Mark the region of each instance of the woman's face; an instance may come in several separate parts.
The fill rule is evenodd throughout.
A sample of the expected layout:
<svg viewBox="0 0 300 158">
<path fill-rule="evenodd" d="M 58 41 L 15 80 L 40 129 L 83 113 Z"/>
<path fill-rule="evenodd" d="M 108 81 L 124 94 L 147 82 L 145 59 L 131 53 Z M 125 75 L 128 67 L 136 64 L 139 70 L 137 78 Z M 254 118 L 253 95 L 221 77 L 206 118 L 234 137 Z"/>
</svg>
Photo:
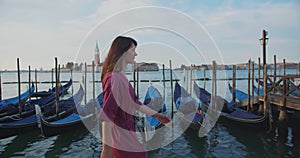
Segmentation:
<svg viewBox="0 0 300 158">
<path fill-rule="evenodd" d="M 125 61 L 128 65 L 128 63 L 133 63 L 135 58 L 135 56 L 137 56 L 136 52 L 135 51 L 136 46 L 133 44 L 132 44 L 130 48 L 125 52 Z"/>
</svg>

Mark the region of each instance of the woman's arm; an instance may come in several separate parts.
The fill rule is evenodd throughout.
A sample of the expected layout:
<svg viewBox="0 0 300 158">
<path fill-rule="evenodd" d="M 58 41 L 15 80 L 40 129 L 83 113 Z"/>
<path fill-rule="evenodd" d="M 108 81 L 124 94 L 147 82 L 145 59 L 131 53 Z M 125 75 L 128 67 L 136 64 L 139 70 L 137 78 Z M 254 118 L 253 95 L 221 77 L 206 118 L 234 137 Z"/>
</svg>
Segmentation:
<svg viewBox="0 0 300 158">
<path fill-rule="evenodd" d="M 112 127 L 112 123 L 107 121 L 103 121 L 102 124 L 102 151 L 100 157 L 101 158 L 112 158 L 113 156 L 112 150 L 110 145 L 111 145 L 112 141 L 111 143 L 111 136 L 112 130 L 111 132 Z"/>
<path fill-rule="evenodd" d="M 165 115 L 159 113 L 151 109 L 147 106 L 146 105 L 142 105 L 139 109 L 139 111 L 149 116 L 152 116 L 156 118 L 162 123 L 166 125 L 167 124 L 171 122 L 171 120 Z"/>
</svg>

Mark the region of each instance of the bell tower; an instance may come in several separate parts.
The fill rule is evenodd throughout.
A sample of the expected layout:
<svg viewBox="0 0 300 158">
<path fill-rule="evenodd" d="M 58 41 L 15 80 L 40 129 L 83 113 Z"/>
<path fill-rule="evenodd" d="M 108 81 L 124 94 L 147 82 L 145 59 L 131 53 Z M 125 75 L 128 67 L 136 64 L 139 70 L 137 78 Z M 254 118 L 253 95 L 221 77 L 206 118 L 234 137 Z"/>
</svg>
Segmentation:
<svg viewBox="0 0 300 158">
<path fill-rule="evenodd" d="M 95 65 L 99 67 L 101 66 L 100 59 L 100 54 L 97 40 L 96 42 L 95 55 Z"/>
</svg>

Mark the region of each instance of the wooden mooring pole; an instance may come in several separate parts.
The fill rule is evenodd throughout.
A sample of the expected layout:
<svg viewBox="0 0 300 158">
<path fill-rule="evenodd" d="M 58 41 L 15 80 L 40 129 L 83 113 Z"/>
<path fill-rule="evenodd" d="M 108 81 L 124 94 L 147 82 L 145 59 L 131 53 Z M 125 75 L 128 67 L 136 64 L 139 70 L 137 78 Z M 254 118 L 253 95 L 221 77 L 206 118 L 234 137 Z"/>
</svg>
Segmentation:
<svg viewBox="0 0 300 158">
<path fill-rule="evenodd" d="M 274 74 L 273 83 L 276 83 L 277 67 L 276 56 L 275 54 L 274 57 Z"/>
<path fill-rule="evenodd" d="M 258 81 L 260 81 L 260 74 L 261 68 L 260 70 L 261 66 L 260 57 L 258 57 Z M 263 109 L 264 105 L 263 104 L 259 104 L 258 113 L 259 114 L 263 114 L 264 112 L 264 107 Z M 259 98 L 260 96 L 260 85 L 258 82 L 257 86 L 258 84 L 257 90 L 258 88 L 257 92 L 258 91 L 257 93 L 259 94 L 257 94 Z"/>
<path fill-rule="evenodd" d="M 87 102 L 87 64 L 85 61 L 85 70 L 84 75 L 85 73 L 84 78 L 84 104 L 88 103 Z"/>
<path fill-rule="evenodd" d="M 51 86 L 53 89 L 54 84 L 53 86 L 54 82 L 54 69 L 52 67 L 51 76 Z"/>
<path fill-rule="evenodd" d="M 1 72 L 0 74 L 0 100 L 2 100 L 2 85 L 1 76 Z"/>
<path fill-rule="evenodd" d="M 263 76 L 264 74 L 263 80 L 264 84 L 263 87 L 264 91 L 263 100 L 264 114 L 265 115 L 267 115 L 267 65 L 264 65 L 264 71 Z"/>
<path fill-rule="evenodd" d="M 260 80 L 260 74 L 261 68 L 260 70 L 261 66 L 260 57 L 258 57 L 258 66 L 259 64 L 258 69 L 258 80 L 259 82 Z M 258 94 L 260 90 L 260 85 L 258 81 L 258 85 L 257 89 L 258 87 Z"/>
<path fill-rule="evenodd" d="M 29 72 L 28 70 L 28 87 L 30 90 L 31 84 L 31 69 L 29 64 L 28 68 Z"/>
<path fill-rule="evenodd" d="M 136 64 L 134 61 L 133 68 L 133 80 L 134 88 L 136 91 Z"/>
<path fill-rule="evenodd" d="M 252 83 L 250 84 L 252 84 L 251 89 L 251 93 L 252 91 L 251 96 L 251 109 L 254 110 L 253 108 L 254 100 L 254 82 L 255 78 L 254 75 L 255 65 L 254 67 L 254 63 L 252 60 L 252 78 L 251 79 Z"/>
<path fill-rule="evenodd" d="M 279 141 L 284 142 L 287 138 L 288 133 L 287 124 L 287 116 L 286 105 L 286 101 L 287 101 L 285 96 L 287 91 L 287 87 L 286 70 L 285 59 L 283 59 L 284 76 L 283 77 L 283 88 L 282 92 L 283 98 L 283 106 L 279 106 L 279 114 L 278 123 L 279 127 L 278 132 L 278 137 Z"/>
<path fill-rule="evenodd" d="M 283 61 L 283 67 L 284 71 L 283 69 L 284 73 L 283 71 L 284 74 L 282 75 L 286 76 L 286 62 L 284 58 Z"/>
<path fill-rule="evenodd" d="M 58 64 L 57 57 L 55 57 L 55 72 L 56 84 L 55 88 L 56 92 L 56 115 L 58 118 L 59 103 L 59 79 L 58 75 L 59 77 L 58 72 Z"/>
<path fill-rule="evenodd" d="M 236 65 L 233 65 L 232 71 L 233 69 L 232 76 L 232 87 L 233 91 L 232 94 L 232 98 L 235 104 L 236 100 Z"/>
<path fill-rule="evenodd" d="M 204 73 L 203 77 L 204 75 L 204 83 L 203 87 L 205 90 L 206 86 L 206 70 L 205 68 L 203 73 Z"/>
<path fill-rule="evenodd" d="M 95 63 L 96 62 L 92 61 L 92 83 L 93 97 L 93 104 L 92 113 L 95 114 L 96 110 L 96 103 L 95 88 Z"/>
<path fill-rule="evenodd" d="M 38 88 L 37 83 L 38 82 L 37 79 L 38 81 L 37 76 L 37 69 L 35 67 L 35 86 L 36 92 L 38 92 Z"/>
<path fill-rule="evenodd" d="M 300 76 L 300 61 L 298 64 L 298 73 Z"/>
<path fill-rule="evenodd" d="M 72 82 L 74 81 L 73 78 L 73 68 L 71 68 L 70 71 L 71 78 Z M 74 88 L 73 87 L 74 87 L 72 83 L 72 89 L 71 88 L 72 96 L 74 92 Z"/>
<path fill-rule="evenodd" d="M 165 87 L 166 89 L 165 80 L 165 66 L 163 63 L 163 73 L 162 71 L 163 75 L 163 99 L 165 102 L 165 93 L 166 95 Z"/>
<path fill-rule="evenodd" d="M 184 71 L 185 69 L 184 73 L 185 71 L 184 75 L 185 77 L 184 76 L 185 88 L 187 92 L 188 90 L 188 80 L 189 82 L 188 77 L 188 71 L 185 67 Z"/>
<path fill-rule="evenodd" d="M 250 93 L 250 78 L 251 80 L 250 75 L 250 69 L 251 67 L 250 60 L 248 60 L 248 97 L 247 110 L 248 112 L 250 109 L 250 98 L 251 100 L 250 96 L 251 98 Z"/>
<path fill-rule="evenodd" d="M 173 84 L 172 69 L 172 64 L 171 60 L 169 60 L 170 68 L 170 87 L 171 101 L 171 118 L 173 118 L 174 108 L 174 103 L 173 88 Z"/>
<path fill-rule="evenodd" d="M 192 85 L 193 83 L 192 82 L 193 74 L 192 76 L 193 72 L 193 67 L 191 64 L 190 69 L 190 81 L 189 79 L 190 85 L 190 95 L 192 95 L 192 89 L 193 91 Z"/>
<path fill-rule="evenodd" d="M 212 70 L 213 68 L 212 73 L 212 92 L 211 101 L 212 99 L 211 105 L 213 109 L 217 110 L 218 104 L 217 99 L 216 101 L 217 93 L 217 79 L 216 81 L 217 77 L 216 74 L 217 65 L 215 61 L 213 61 L 212 66 Z"/>
<path fill-rule="evenodd" d="M 139 68 L 138 66 L 136 70 L 137 74 L 137 78 L 136 83 L 137 81 L 136 86 L 137 90 L 136 88 L 137 93 L 136 91 L 137 95 L 137 98 L 139 98 Z"/>
<path fill-rule="evenodd" d="M 20 104 L 21 100 L 21 88 L 20 73 L 20 62 L 18 57 L 17 59 L 17 64 L 18 78 L 18 102 L 19 114 L 19 118 L 23 117 L 22 116 L 22 111 L 21 102 Z"/>
</svg>

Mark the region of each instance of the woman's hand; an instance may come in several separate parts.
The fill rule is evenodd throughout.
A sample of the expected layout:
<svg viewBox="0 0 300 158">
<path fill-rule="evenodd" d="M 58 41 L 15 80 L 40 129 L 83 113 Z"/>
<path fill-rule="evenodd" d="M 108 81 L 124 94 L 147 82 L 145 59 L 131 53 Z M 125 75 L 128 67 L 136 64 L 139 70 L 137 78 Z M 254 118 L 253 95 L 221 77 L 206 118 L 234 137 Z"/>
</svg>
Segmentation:
<svg viewBox="0 0 300 158">
<path fill-rule="evenodd" d="M 154 116 L 155 118 L 159 120 L 159 121 L 165 125 L 169 125 L 171 122 L 171 120 L 165 115 L 158 113 L 157 112 Z"/>
<path fill-rule="evenodd" d="M 100 158 L 112 158 L 113 156 L 113 155 L 112 151 L 110 147 L 104 147 L 102 148 L 103 150 L 101 152 Z"/>
</svg>

